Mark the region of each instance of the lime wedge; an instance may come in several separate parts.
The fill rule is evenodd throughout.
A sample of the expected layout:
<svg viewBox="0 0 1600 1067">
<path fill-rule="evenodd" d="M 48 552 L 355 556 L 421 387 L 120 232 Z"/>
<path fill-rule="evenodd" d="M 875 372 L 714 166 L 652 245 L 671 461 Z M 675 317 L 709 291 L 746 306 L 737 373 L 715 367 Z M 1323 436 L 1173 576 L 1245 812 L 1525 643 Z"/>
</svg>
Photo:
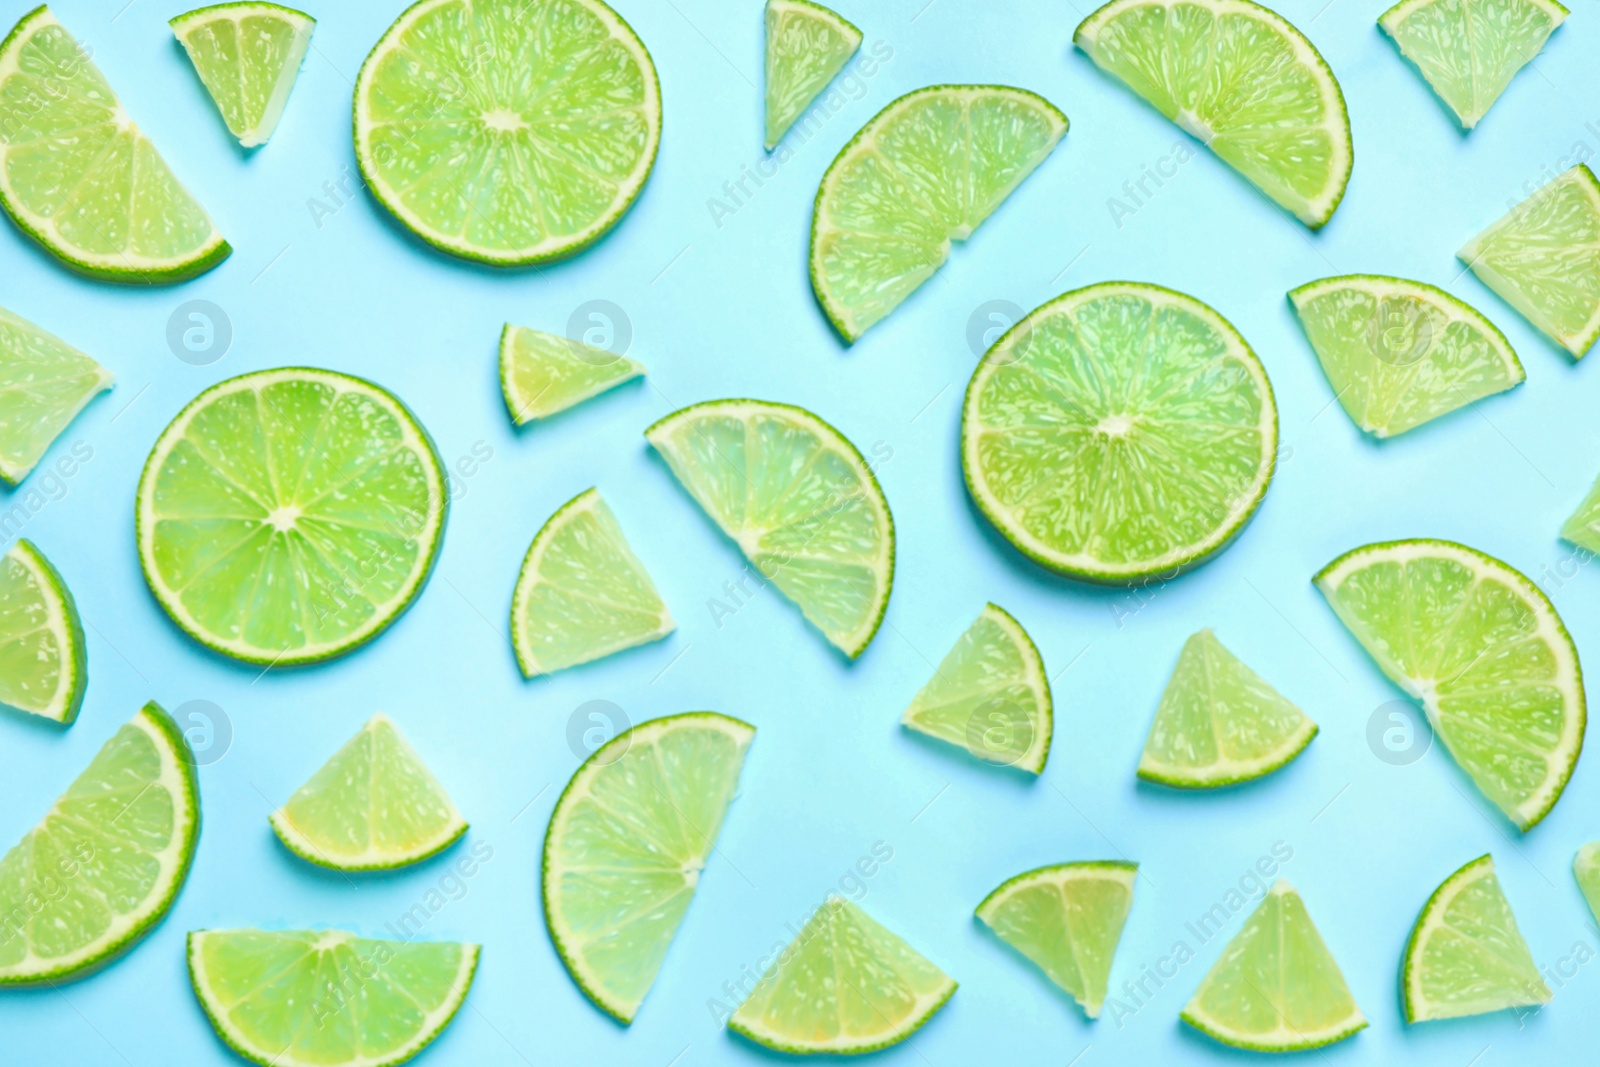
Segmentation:
<svg viewBox="0 0 1600 1067">
<path fill-rule="evenodd" d="M 631 1022 L 652 984 L 689 904 L 736 790 L 745 752 L 755 733 L 754 726 L 706 711 L 657 718 L 622 732 L 593 753 L 576 772 L 555 805 L 544 844 L 542 885 L 546 922 L 555 946 L 575 982 L 597 1006 L 623 1023 Z"/>
<path fill-rule="evenodd" d="M 472 984 L 481 949 L 477 944 L 363 939 L 338 930 L 265 931 L 257 929 L 197 930 L 188 934 L 188 965 L 194 992 L 219 1036 L 235 1053 L 267 1067 L 392 1067 L 409 1060 L 433 1042 L 454 1018 Z"/>
<path fill-rule="evenodd" d="M 1132 903 L 1137 864 L 1108 861 L 1070 863 L 1039 868 L 1011 878 L 988 895 L 975 913 L 1001 939 L 1039 967 L 1050 980 L 1073 997 L 1091 1019 L 1098 1017 L 1107 993 L 1112 962 Z"/>
<path fill-rule="evenodd" d="M 0 478 L 15 486 L 32 471 L 52 443 L 90 400 L 113 385 L 114 376 L 90 357 L 20 317 L 0 307 Z"/>
<path fill-rule="evenodd" d="M 1409 938 L 1402 966 L 1401 989 L 1406 1022 L 1445 1019 L 1547 1003 L 1553 995 L 1538 971 L 1496 876 L 1492 856 L 1484 855 L 1460 868 L 1439 886 L 1424 906 Z"/>
<path fill-rule="evenodd" d="M 268 819 L 283 844 L 302 858 L 322 866 L 345 871 L 386 870 L 412 864 L 441 852 L 460 838 L 469 827 L 448 795 L 389 717 L 380 713 L 372 718 Z"/>
<path fill-rule="evenodd" d="M 1112 282 L 1070 292 L 1028 314 L 999 339 L 978 365 L 967 389 L 962 422 L 962 458 L 969 492 L 985 515 L 1020 551 L 1042 565 L 1083 580 L 1113 582 L 1174 575 L 1219 551 L 1240 531 L 1259 506 L 1273 474 L 1277 442 L 1277 411 L 1265 370 L 1248 345 L 1223 317 L 1190 296 L 1139 283 Z"/>
<path fill-rule="evenodd" d="M 266 144 L 279 122 L 308 47 L 316 21 L 305 13 L 272 3 L 245 0 L 200 8 L 169 20 L 169 25 L 183 46 L 231 132 L 245 148 Z"/>
<path fill-rule="evenodd" d="M 30 541 L 19 538 L 0 560 L 0 703 L 65 724 L 73 722 L 80 709 L 87 681 L 87 663 L 83 630 L 74 601 L 61 576 Z"/>
<path fill-rule="evenodd" d="M 645 375 L 644 365 L 596 346 L 507 323 L 502 332 L 500 344 L 500 376 L 505 404 L 517 426 L 561 412 L 627 381 Z"/>
<path fill-rule="evenodd" d="M 1593 916 L 1600 922 L 1600 842 L 1591 842 L 1580 847 L 1574 857 L 1574 874 L 1577 881 Z"/>
<path fill-rule="evenodd" d="M 334 372 L 307 368 L 284 368 L 246 374 L 213 386 L 185 407 L 160 436 L 146 463 L 137 493 L 136 518 L 141 561 L 147 581 L 161 605 L 181 628 L 209 648 L 251 662 L 280 665 L 318 661 L 350 651 L 371 639 L 397 619 L 422 589 L 439 547 L 448 503 L 441 463 L 423 428 L 396 397 L 368 381 Z"/>
<path fill-rule="evenodd" d="M 1485 397 L 1511 388 L 1524 380 L 1525 372 L 1505 336 L 1479 312 L 1444 291 L 1423 283 L 1388 277 L 1353 275 L 1323 279 L 1292 290 L 1289 296 L 1337 399 L 1359 428 L 1381 439 L 1398 434 Z"/>
<path fill-rule="evenodd" d="M 1017 767 L 1039 775 L 1048 758 L 1053 729 L 1051 692 L 1043 661 L 1028 634 L 1014 618 L 991 602 L 940 662 L 932 679 L 918 692 L 900 720 L 907 727 L 962 747 L 984 762 Z"/>
<path fill-rule="evenodd" d="M 1574 356 L 1581 358 L 1600 334 L 1600 181 L 1581 163 L 1552 180 L 1464 246 L 1456 255 L 1493 291 Z"/>
<path fill-rule="evenodd" d="M 1277 203 L 1314 230 L 1328 222 L 1342 198 L 1351 172 L 1353 156 L 1349 122 L 1341 89 L 1330 68 L 1310 41 L 1279 14 L 1247 0 L 1113 0 L 1086 18 L 1075 31 L 1074 42 L 1096 63 L 1209 148 Z"/>
<path fill-rule="evenodd" d="M 1422 704 L 1435 731 L 1480 790 L 1524 832 L 1545 817 L 1563 792 L 1582 747 L 1587 707 L 1575 645 L 1549 600 L 1530 580 L 1503 562 L 1458 544 L 1432 539 L 1371 544 L 1342 555 L 1314 578 L 1336 614 L 1389 678 Z"/>
<path fill-rule="evenodd" d="M 1598 477 L 1575 512 L 1566 520 L 1561 530 L 1561 537 L 1569 542 L 1600 553 L 1600 479 Z"/>
<path fill-rule="evenodd" d="M 518 662 L 526 678 L 559 670 L 666 637 L 677 627 L 643 565 L 629 546 L 615 517 L 596 489 L 587 490 L 564 505 L 544 524 L 528 550 L 512 598 L 511 635 Z"/>
<path fill-rule="evenodd" d="M 1001 86 L 932 86 L 909 93 L 888 105 L 843 148 L 824 175 L 815 200 L 810 257 L 811 282 L 819 302 L 837 330 L 850 343 L 891 312 L 946 261 L 952 240 L 964 241 L 1049 154 L 1067 131 L 1067 118 L 1046 100 L 1023 90 Z"/>
<path fill-rule="evenodd" d="M 1181 788 L 1211 788 L 1257 779 L 1286 765 L 1302 752 L 1319 731 L 1317 725 L 1224 646 L 1208 628 L 1188 638 L 1161 700 L 1137 770 L 1141 779 Z"/>
<path fill-rule="evenodd" d="M 861 1054 L 899 1044 L 921 1028 L 950 998 L 958 984 L 854 903 L 831 894 L 778 956 L 728 1022 L 729 1029 L 763 1046 L 789 1053 Z"/>
<path fill-rule="evenodd" d="M 1440 98 L 1451 108 L 1464 128 L 1471 129 L 1484 116 L 1518 72 L 1540 52 L 1549 36 L 1570 12 L 1553 0 L 1403 0 L 1379 16 L 1378 23 L 1395 41 L 1404 56 L 1413 62 Z"/>
<path fill-rule="evenodd" d="M 755 400 L 732 399 L 696 404 L 669 415 L 647 429 L 646 436 L 690 494 L 768 580 L 773 582 L 834 645 L 854 659 L 866 648 L 882 622 L 892 585 L 895 547 L 893 522 L 886 501 L 869 464 L 847 439 L 818 416 L 798 407 Z"/>
<path fill-rule="evenodd" d="M 821 91 L 832 81 L 859 47 L 863 36 L 859 29 L 830 9 L 806 0 L 767 0 L 765 11 L 766 47 L 765 124 L 765 146 L 770 152 Z"/>
<path fill-rule="evenodd" d="M 617 223 L 639 194 L 652 168 L 661 133 L 660 85 L 649 53 L 625 21 L 601 0 L 520 0 L 516 3 L 463 3 L 459 0 L 420 0 L 403 13 L 376 44 L 358 74 L 354 104 L 354 146 L 363 178 L 379 201 L 421 239 L 451 254 L 496 265 L 525 265 L 558 259 L 587 247 Z"/>
<path fill-rule="evenodd" d="M 192 755 L 175 722 L 152 701 L 116 732 L 40 821 L 0 862 L 0 986 L 50 983 L 83 976 L 127 950 L 166 914 L 187 877 L 200 827 L 199 799 Z"/>
<path fill-rule="evenodd" d="M 1226 947 L 1182 1012 L 1183 1021 L 1226 1045 L 1265 1052 L 1292 1052 L 1323 1047 L 1347 1038 L 1369 1025 L 1351 995 L 1341 971 L 1313 923 L 1299 894 L 1281 878 Z"/>
<path fill-rule="evenodd" d="M 107 280 L 149 284 L 179 281 L 203 273 L 220 263 L 232 251 L 206 213 L 177 180 L 155 148 L 131 120 L 86 51 L 61 26 L 46 6 L 24 15 L 0 45 L 0 203 L 19 227 L 70 267 Z"/>
</svg>

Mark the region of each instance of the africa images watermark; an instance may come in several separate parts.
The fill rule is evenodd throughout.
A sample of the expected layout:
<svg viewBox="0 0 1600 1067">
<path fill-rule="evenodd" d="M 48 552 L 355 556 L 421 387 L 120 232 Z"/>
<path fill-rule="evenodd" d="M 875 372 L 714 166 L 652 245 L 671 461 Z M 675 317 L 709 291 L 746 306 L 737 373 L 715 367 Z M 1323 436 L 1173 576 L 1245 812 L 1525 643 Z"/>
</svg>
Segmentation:
<svg viewBox="0 0 1600 1067">
<path fill-rule="evenodd" d="M 7 539 L 18 537 L 31 519 L 52 503 L 64 499 L 70 492 L 69 482 L 95 455 L 94 449 L 87 441 L 79 440 L 71 445 L 62 456 L 35 471 L 26 489 L 18 492 L 9 507 L 0 502 L 0 537 Z"/>
<path fill-rule="evenodd" d="M 1127 219 L 1135 215 L 1155 197 L 1166 184 L 1177 176 L 1182 166 L 1196 156 L 1195 151 L 1184 141 L 1176 141 L 1167 152 L 1152 163 L 1143 164 L 1137 177 L 1124 181 L 1120 190 L 1122 196 L 1109 196 L 1106 205 L 1112 221 L 1119 231 L 1123 228 Z"/>
</svg>

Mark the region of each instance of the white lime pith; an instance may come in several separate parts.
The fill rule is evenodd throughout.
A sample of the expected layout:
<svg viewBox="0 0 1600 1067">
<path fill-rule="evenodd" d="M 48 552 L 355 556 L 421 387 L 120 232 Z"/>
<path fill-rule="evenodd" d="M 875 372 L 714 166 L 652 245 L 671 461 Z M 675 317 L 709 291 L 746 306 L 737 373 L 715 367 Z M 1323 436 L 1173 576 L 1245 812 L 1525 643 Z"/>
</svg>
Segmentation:
<svg viewBox="0 0 1600 1067">
<path fill-rule="evenodd" d="M 245 148 L 265 144 L 277 127 L 309 45 L 316 21 L 301 11 L 258 0 L 244 0 L 200 8 L 169 20 L 170 27 L 183 46 L 231 132 Z"/>
<path fill-rule="evenodd" d="M 0 702 L 17 709 L 65 724 L 73 722 L 79 712 L 87 683 L 87 661 L 83 630 L 73 598 L 58 572 L 30 541 L 20 538 L 0 560 Z"/>
<path fill-rule="evenodd" d="M 862 31 L 830 9 L 806 0 L 767 0 L 765 11 L 766 48 L 765 71 L 765 147 L 771 151 L 797 119 L 846 64 L 862 43 Z"/>
<path fill-rule="evenodd" d="M 31 472 L 47 450 L 91 399 L 113 386 L 114 375 L 90 357 L 19 316 L 0 307 L 0 479 L 15 486 Z"/>
</svg>

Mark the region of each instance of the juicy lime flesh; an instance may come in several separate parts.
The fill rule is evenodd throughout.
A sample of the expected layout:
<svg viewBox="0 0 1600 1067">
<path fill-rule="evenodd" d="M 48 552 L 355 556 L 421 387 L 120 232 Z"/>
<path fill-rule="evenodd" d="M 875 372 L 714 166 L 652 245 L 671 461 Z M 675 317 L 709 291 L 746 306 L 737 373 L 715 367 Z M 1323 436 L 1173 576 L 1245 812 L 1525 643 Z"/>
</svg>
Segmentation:
<svg viewBox="0 0 1600 1067">
<path fill-rule="evenodd" d="M 828 9 L 800 0 L 768 0 L 766 8 L 765 144 L 770 151 L 800 115 L 840 71 L 863 40 L 860 31 Z"/>
<path fill-rule="evenodd" d="M 1098 1017 L 1106 995 L 1115 952 L 1132 903 L 1135 868 L 1132 864 L 1084 863 L 1045 869 L 1017 878 L 996 890 L 977 910 L 977 915 L 996 935 L 1039 967 L 1051 981 L 1077 999 L 1091 1019 Z"/>
<path fill-rule="evenodd" d="M 1549 4 L 1526 0 L 1426 0 L 1420 3 L 1402 2 L 1378 20 L 1466 129 L 1476 125 L 1525 64 L 1535 58 L 1565 13 Z"/>
<path fill-rule="evenodd" d="M 180 18 L 174 27 L 198 73 L 232 133 L 248 148 L 265 143 L 276 129 L 309 43 L 313 20 L 301 13 L 265 5 L 237 4 L 190 23 Z"/>
<path fill-rule="evenodd" d="M 895 101 L 873 118 L 841 152 L 822 179 L 813 225 L 811 256 L 812 283 L 825 309 L 846 338 L 852 341 L 894 309 L 940 267 L 948 255 L 951 240 L 965 240 L 1050 153 L 1066 131 L 1066 118 L 1046 101 L 1028 92 L 1001 87 L 955 86 L 924 89 Z"/>
<path fill-rule="evenodd" d="M 442 476 L 432 449 L 397 401 L 363 382 L 321 372 L 279 371 L 237 378 L 204 394 L 169 427 L 155 448 L 140 495 L 141 551 L 147 575 L 166 608 L 202 640 L 236 656 L 286 663 L 333 655 L 373 635 L 405 607 L 425 576 L 443 520 Z"/>
<path fill-rule="evenodd" d="M 502 338 L 501 357 L 502 386 L 508 408 L 517 425 L 552 415 L 645 373 L 641 364 L 606 349 L 524 327 L 508 326 Z"/>
<path fill-rule="evenodd" d="M 904 1040 L 938 1010 L 953 992 L 956 983 L 904 941 L 871 918 L 858 905 L 832 895 L 817 910 L 729 1020 L 730 1028 L 761 1044 L 790 1052 L 855 1052 L 885 1047 Z"/>
<path fill-rule="evenodd" d="M 1317 729 L 1307 716 L 1222 645 L 1210 630 L 1203 630 L 1188 638 L 1165 690 L 1141 758 L 1139 776 L 1178 785 L 1206 786 L 1228 784 L 1260 776 L 1280 767 L 1303 749 Z"/>
<path fill-rule="evenodd" d="M 1600 922 L 1600 842 L 1592 842 L 1582 846 L 1576 853 L 1574 861 L 1574 874 L 1577 881 L 1593 916 Z"/>
<path fill-rule="evenodd" d="M 1600 480 L 1598 478 L 1575 512 L 1567 519 L 1562 528 L 1561 535 L 1565 540 L 1600 553 Z"/>
<path fill-rule="evenodd" d="M 586 994 L 611 1015 L 630 1022 L 653 983 L 667 949 L 687 909 L 734 793 L 753 727 L 721 716 L 691 713 L 644 724 L 612 740 L 581 767 L 556 806 L 545 843 L 543 888 L 547 921 L 564 962 Z"/>
<path fill-rule="evenodd" d="M 190 973 L 196 992 L 220 1034 L 237 1050 L 260 1063 L 288 1067 L 399 1063 L 430 1043 L 455 1014 L 471 982 L 478 957 L 477 945 L 442 942 L 372 940 L 333 930 L 272 931 L 239 929 L 192 932 L 189 937 Z"/>
<path fill-rule="evenodd" d="M 994 346 L 979 365 L 968 390 L 962 433 L 964 466 L 973 494 L 1006 536 L 1035 559 L 1061 570 L 1106 580 L 1164 572 L 1215 550 L 1254 512 L 1271 476 L 1276 445 L 1276 409 L 1263 370 L 1243 342 L 1193 299 L 1144 287 L 1112 284 L 1072 293 L 1031 313 Z"/>
<path fill-rule="evenodd" d="M 86 673 L 83 637 L 75 607 L 56 573 L 29 542 L 20 539 L 0 560 L 0 703 L 68 723 L 75 717 L 82 699 Z"/>
<path fill-rule="evenodd" d="M 503 262 L 532 262 L 574 251 L 610 227 L 633 200 L 652 166 L 661 123 L 656 71 L 643 47 L 611 9 L 596 0 L 539 0 L 514 4 L 485 0 L 425 0 L 407 11 L 375 48 L 360 76 L 356 98 L 357 157 L 380 199 L 422 237 L 458 253 Z"/>
<path fill-rule="evenodd" d="M 1488 856 L 1467 865 L 1443 884 L 1420 916 L 1408 947 L 1403 969 L 1406 1014 L 1409 1021 L 1450 1018 L 1547 1002 L 1552 995 L 1530 954 Z"/>
<path fill-rule="evenodd" d="M 0 476 L 14 485 L 28 474 L 63 430 L 92 398 L 111 386 L 114 376 L 96 361 L 16 315 L 0 307 Z"/>
<path fill-rule="evenodd" d="M 1397 280 L 1354 278 L 1317 283 L 1291 293 L 1301 322 L 1340 404 L 1361 430 L 1383 437 L 1393 436 L 1523 381 L 1524 372 L 1502 336 L 1481 315 L 1429 287 Z"/>
</svg>

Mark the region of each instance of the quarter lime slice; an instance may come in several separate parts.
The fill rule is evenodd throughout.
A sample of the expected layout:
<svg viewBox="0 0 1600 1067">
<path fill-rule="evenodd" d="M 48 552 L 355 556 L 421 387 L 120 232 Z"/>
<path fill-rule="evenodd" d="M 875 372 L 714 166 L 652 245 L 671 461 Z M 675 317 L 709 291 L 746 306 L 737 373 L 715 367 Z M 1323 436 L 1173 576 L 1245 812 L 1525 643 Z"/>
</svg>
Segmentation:
<svg viewBox="0 0 1600 1067">
<path fill-rule="evenodd" d="M 503 396 L 512 418 L 517 426 L 561 412 L 616 386 L 646 374 L 645 367 L 635 361 L 596 346 L 507 323 L 502 332 L 500 344 L 500 374 Z"/>
<path fill-rule="evenodd" d="M 90 357 L 20 317 L 0 307 L 0 478 L 15 486 L 32 471 L 53 442 L 90 400 L 113 385 L 114 376 Z"/>
<path fill-rule="evenodd" d="M 1517 73 L 1540 52 L 1549 36 L 1570 12 L 1553 0 L 1403 0 L 1380 15 L 1378 22 L 1467 129 L 1472 129 L 1491 107 Z"/>
<path fill-rule="evenodd" d="M 1493 291 L 1574 356 L 1581 358 L 1600 335 L 1600 181 L 1581 163 L 1552 180 L 1464 246 L 1456 255 Z"/>
<path fill-rule="evenodd" d="M 0 46 L 0 202 L 19 227 L 63 262 L 84 273 L 109 280 L 142 283 L 171 283 L 201 274 L 221 262 L 232 251 L 207 214 L 177 180 L 150 141 L 131 120 L 88 54 L 43 5 L 23 16 Z"/>
<path fill-rule="evenodd" d="M 1593 916 L 1600 922 L 1600 842 L 1591 842 L 1579 848 L 1574 859 L 1574 874 L 1577 881 Z"/>
<path fill-rule="evenodd" d="M 34 828 L 0 860 L 0 986 L 53 983 L 82 976 L 126 951 L 167 913 L 188 874 L 198 834 L 200 811 L 193 757 L 175 722 L 152 701 L 116 732 Z"/>
<path fill-rule="evenodd" d="M 1328 222 L 1342 198 L 1351 172 L 1353 156 L 1349 122 L 1341 89 L 1330 68 L 1308 39 L 1280 15 L 1247 0 L 1113 0 L 1086 18 L 1075 31 L 1074 42 L 1096 63 L 1221 157 L 1273 200 L 1315 230 Z"/>
<path fill-rule="evenodd" d="M 859 29 L 830 9 L 806 0 L 767 0 L 765 11 L 766 48 L 765 121 L 765 146 L 770 152 L 821 91 L 832 81 L 859 47 L 863 36 Z"/>
<path fill-rule="evenodd" d="M 1214 788 L 1259 778 L 1286 765 L 1302 752 L 1319 731 L 1317 725 L 1224 646 L 1208 628 L 1188 638 L 1161 700 L 1137 770 L 1139 778 L 1181 788 Z"/>
<path fill-rule="evenodd" d="M 1423 283 L 1388 277 L 1352 275 L 1323 279 L 1292 290 L 1289 296 L 1337 399 L 1359 428 L 1381 439 L 1398 434 L 1492 394 L 1511 388 L 1524 380 L 1524 370 L 1508 341 L 1491 322 L 1470 306 L 1439 289 Z"/>
<path fill-rule="evenodd" d="M 651 56 L 626 22 L 601 0 L 420 0 L 402 14 L 375 46 L 358 74 L 354 104 L 354 143 L 360 170 L 377 199 L 421 239 L 451 254 L 496 265 L 525 265 L 557 259 L 582 250 L 615 225 L 638 196 L 653 166 L 661 128 L 660 88 Z"/>
<path fill-rule="evenodd" d="M 283 844 L 302 858 L 322 866 L 345 871 L 386 870 L 412 864 L 441 852 L 462 836 L 469 827 L 447 793 L 389 717 L 380 713 L 372 718 L 268 819 Z"/>
<path fill-rule="evenodd" d="M 245 0 L 200 8 L 169 20 L 169 25 L 183 46 L 231 132 L 245 148 L 266 144 L 279 122 L 308 47 L 316 21 L 305 13 L 272 3 Z"/>
<path fill-rule="evenodd" d="M 559 670 L 666 637 L 677 627 L 643 565 L 628 544 L 615 517 L 596 489 L 587 490 L 564 505 L 544 524 L 528 550 L 512 598 L 511 635 L 518 662 L 526 678 Z"/>
<path fill-rule="evenodd" d="M 87 681 L 87 661 L 83 630 L 74 601 L 61 576 L 30 541 L 19 538 L 0 560 L 0 701 L 11 707 L 62 723 L 72 723 L 80 710 Z"/>
<path fill-rule="evenodd" d="M 1347 1038 L 1369 1025 L 1352 997 L 1339 967 L 1313 923 L 1299 894 L 1281 878 L 1226 947 L 1182 1012 L 1183 1021 L 1226 1045 L 1265 1052 L 1292 1052 L 1323 1047 Z"/>
<path fill-rule="evenodd" d="M 989 603 L 939 664 L 933 677 L 916 695 L 900 720 L 907 727 L 962 747 L 984 762 L 1017 767 L 1039 775 L 1046 765 L 1052 736 L 1052 700 L 1048 679 L 1038 650 L 1022 626 L 1000 607 Z"/>
<path fill-rule="evenodd" d="M 1492 856 L 1485 855 L 1466 864 L 1443 882 L 1425 904 L 1407 943 L 1400 980 L 1406 1022 L 1451 1018 L 1547 1003 L 1553 995 L 1538 971 L 1496 876 Z"/>
<path fill-rule="evenodd" d="M 195 994 L 221 1039 L 239 1055 L 267 1067 L 391 1067 L 409 1060 L 433 1042 L 454 1018 L 472 984 L 481 949 L 477 944 L 363 939 L 338 930 L 265 931 L 257 929 L 197 930 L 188 934 L 188 967 Z"/>
<path fill-rule="evenodd" d="M 980 362 L 967 389 L 962 422 L 962 460 L 969 491 L 985 515 L 1020 551 L 1042 565 L 1080 579 L 1110 582 L 1174 575 L 1219 551 L 1239 532 L 1260 504 L 1273 474 L 1277 442 L 1277 411 L 1265 369 L 1241 336 L 1215 311 L 1189 296 L 1140 283 L 1112 282 L 1070 292 L 1028 314 L 999 339 Z"/>
<path fill-rule="evenodd" d="M 811 281 L 818 300 L 839 333 L 850 343 L 897 307 L 946 261 L 952 240 L 964 241 L 1049 154 L 1067 131 L 1067 118 L 1044 98 L 1009 86 L 929 86 L 898 98 L 870 120 L 840 152 L 823 177 L 815 201 L 810 254 Z"/>
<path fill-rule="evenodd" d="M 1575 512 L 1566 520 L 1561 530 L 1561 537 L 1569 542 L 1600 553 L 1600 479 L 1598 477 Z"/>
<path fill-rule="evenodd" d="M 1500 561 L 1459 544 L 1433 539 L 1370 544 L 1341 556 L 1319 572 L 1314 580 L 1340 619 L 1390 679 L 1420 703 L 1449 751 L 1480 789 L 1519 829 L 1526 830 L 1543 819 L 1560 797 L 1582 748 L 1587 708 L 1576 647 L 1548 598 L 1527 577 Z"/>
<path fill-rule="evenodd" d="M 699 403 L 669 415 L 647 429 L 646 436 L 688 491 L 766 579 L 773 582 L 833 644 L 854 659 L 866 648 L 882 622 L 892 585 L 895 547 L 893 523 L 886 500 L 869 464 L 845 437 L 818 416 L 798 407 L 754 400 L 735 399 Z"/>
<path fill-rule="evenodd" d="M 666 952 L 689 905 L 737 787 L 740 769 L 756 729 L 745 722 L 709 712 L 693 712 L 655 719 L 622 732 L 593 753 L 576 772 L 554 807 L 544 846 L 542 888 L 547 927 L 572 978 L 597 1006 L 623 1023 L 630 1023 L 653 983 Z"/>
<path fill-rule="evenodd" d="M 763 1046 L 789 1053 L 861 1054 L 899 1044 L 921 1028 L 949 999 L 958 986 L 953 979 L 853 903 L 831 894 L 766 972 L 728 1022 L 729 1029 Z"/>
<path fill-rule="evenodd" d="M 423 428 L 396 397 L 366 380 L 316 368 L 285 368 L 245 374 L 211 387 L 185 407 L 161 435 L 147 460 L 138 488 L 136 516 L 140 556 L 147 581 L 160 604 L 185 631 L 210 648 L 250 662 L 281 665 L 318 661 L 350 651 L 371 639 L 397 619 L 422 589 L 439 547 L 448 503 L 441 463 Z"/>
<path fill-rule="evenodd" d="M 1107 993 L 1112 962 L 1132 903 L 1137 864 L 1108 861 L 1070 863 L 1039 868 L 1012 878 L 993 891 L 976 909 L 976 914 L 996 935 L 1039 967 L 1051 981 L 1076 999 L 1090 1019 L 1098 1017 Z"/>
</svg>

